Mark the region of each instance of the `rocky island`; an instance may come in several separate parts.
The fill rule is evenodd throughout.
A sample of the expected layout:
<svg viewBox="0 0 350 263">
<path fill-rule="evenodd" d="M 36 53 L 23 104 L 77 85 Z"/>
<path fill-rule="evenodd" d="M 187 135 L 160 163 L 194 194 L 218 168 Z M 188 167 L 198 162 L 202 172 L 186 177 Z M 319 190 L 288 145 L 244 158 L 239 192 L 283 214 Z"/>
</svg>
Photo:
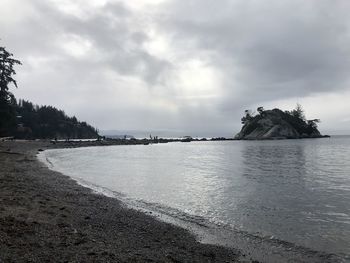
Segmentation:
<svg viewBox="0 0 350 263">
<path fill-rule="evenodd" d="M 276 139 L 289 139 L 312 138 L 330 137 L 327 135 L 322 135 L 317 128 L 317 124 L 321 121 L 318 119 L 307 120 L 300 105 L 298 104 L 295 110 L 289 111 L 283 111 L 279 109 L 266 110 L 262 107 L 257 108 L 258 115 L 249 110 L 245 110 L 245 116 L 241 119 L 243 126 L 241 130 L 234 138 L 238 140 L 253 140 Z"/>
</svg>

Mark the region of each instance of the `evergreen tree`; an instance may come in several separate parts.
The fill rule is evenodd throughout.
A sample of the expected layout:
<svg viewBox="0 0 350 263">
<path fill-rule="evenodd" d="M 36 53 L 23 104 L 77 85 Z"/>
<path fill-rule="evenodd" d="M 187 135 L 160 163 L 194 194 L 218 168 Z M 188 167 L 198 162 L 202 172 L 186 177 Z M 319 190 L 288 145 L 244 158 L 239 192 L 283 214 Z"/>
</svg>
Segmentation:
<svg viewBox="0 0 350 263">
<path fill-rule="evenodd" d="M 300 119 L 304 121 L 306 121 L 305 115 L 301 105 L 298 102 L 295 109 L 291 111 L 291 114 L 295 117 Z"/>
<path fill-rule="evenodd" d="M 11 135 L 14 131 L 16 127 L 16 118 L 15 109 L 16 101 L 14 96 L 9 90 L 9 85 L 12 83 L 17 88 L 17 82 L 13 77 L 16 73 L 13 67 L 17 64 L 21 64 L 20 61 L 13 58 L 13 54 L 9 53 L 4 47 L 0 47 L 0 136 L 6 136 Z"/>
</svg>

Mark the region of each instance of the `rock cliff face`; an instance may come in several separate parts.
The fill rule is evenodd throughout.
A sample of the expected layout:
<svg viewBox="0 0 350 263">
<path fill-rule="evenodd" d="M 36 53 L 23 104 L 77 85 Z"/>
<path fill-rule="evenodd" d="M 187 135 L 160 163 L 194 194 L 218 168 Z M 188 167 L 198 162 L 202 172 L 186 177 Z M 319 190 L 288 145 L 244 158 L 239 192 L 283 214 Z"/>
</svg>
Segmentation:
<svg viewBox="0 0 350 263">
<path fill-rule="evenodd" d="M 278 109 L 271 110 L 261 111 L 259 115 L 255 116 L 247 116 L 242 119 L 243 126 L 241 130 L 235 137 L 235 139 L 242 140 L 253 140 L 276 139 L 286 139 L 309 138 L 318 138 L 323 137 L 318 130 L 315 124 L 315 120 L 307 121 L 302 118 L 297 117 L 288 112 L 284 112 Z"/>
</svg>

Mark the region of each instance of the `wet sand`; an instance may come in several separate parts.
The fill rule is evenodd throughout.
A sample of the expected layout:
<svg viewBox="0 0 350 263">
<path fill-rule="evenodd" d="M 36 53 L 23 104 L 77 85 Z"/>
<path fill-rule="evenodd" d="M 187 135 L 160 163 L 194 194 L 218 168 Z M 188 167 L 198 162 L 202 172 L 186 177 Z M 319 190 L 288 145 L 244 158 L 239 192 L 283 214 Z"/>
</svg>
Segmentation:
<svg viewBox="0 0 350 263">
<path fill-rule="evenodd" d="M 64 144 L 54 145 L 49 142 L 6 141 L 0 143 L 0 262 L 239 262 L 240 251 L 217 246 L 201 244 L 187 231 L 178 227 L 162 222 L 146 214 L 127 208 L 116 199 L 92 193 L 90 189 L 84 188 L 68 177 L 57 172 L 51 171 L 37 160 L 36 155 L 39 149 L 70 146 Z"/>
</svg>

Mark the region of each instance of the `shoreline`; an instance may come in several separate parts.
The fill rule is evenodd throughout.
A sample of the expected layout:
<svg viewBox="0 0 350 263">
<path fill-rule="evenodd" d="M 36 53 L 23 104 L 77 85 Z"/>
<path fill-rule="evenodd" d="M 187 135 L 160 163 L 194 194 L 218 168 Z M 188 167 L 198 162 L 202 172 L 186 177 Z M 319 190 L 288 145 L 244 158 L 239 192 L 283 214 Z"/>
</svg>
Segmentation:
<svg viewBox="0 0 350 263">
<path fill-rule="evenodd" d="M 239 262 L 242 256 L 238 250 L 212 245 L 201 244 L 186 230 L 170 224 L 162 222 L 149 215 L 126 207 L 117 199 L 95 194 L 92 190 L 79 185 L 72 179 L 67 176 L 51 170 L 37 160 L 36 155 L 38 151 L 53 148 L 65 148 L 54 146 L 46 141 L 8 141 L 0 143 L 0 164 L 2 168 L 0 175 L 1 190 L 0 195 L 0 261 L 9 262 L 42 262 L 54 260 L 60 262 L 68 261 L 73 262 L 208 262 Z"/>
<path fill-rule="evenodd" d="M 39 152 L 49 149 L 101 146 L 105 145 L 86 143 L 67 143 L 53 144 L 48 141 L 9 141 L 0 143 L 0 165 L 5 168 L 4 173 L 0 173 L 0 187 L 6 191 L 0 193 L 0 262 L 20 262 L 29 255 L 35 261 L 45 261 L 51 254 L 64 255 L 62 261 L 84 262 L 88 261 L 101 262 L 254 262 L 342 262 L 333 255 L 315 251 L 276 240 L 263 240 L 258 237 L 248 238 L 247 233 L 215 228 L 197 226 L 191 222 L 173 217 L 148 207 L 131 206 L 117 195 L 102 195 L 88 185 L 81 184 L 78 180 L 50 169 L 45 163 L 41 162 L 37 156 Z M 42 248 L 35 247 L 35 243 L 42 244 Z M 28 241 L 21 244 L 22 237 Z M 21 252 L 24 246 L 28 252 Z M 28 230 L 31 234 L 27 235 Z"/>
</svg>

